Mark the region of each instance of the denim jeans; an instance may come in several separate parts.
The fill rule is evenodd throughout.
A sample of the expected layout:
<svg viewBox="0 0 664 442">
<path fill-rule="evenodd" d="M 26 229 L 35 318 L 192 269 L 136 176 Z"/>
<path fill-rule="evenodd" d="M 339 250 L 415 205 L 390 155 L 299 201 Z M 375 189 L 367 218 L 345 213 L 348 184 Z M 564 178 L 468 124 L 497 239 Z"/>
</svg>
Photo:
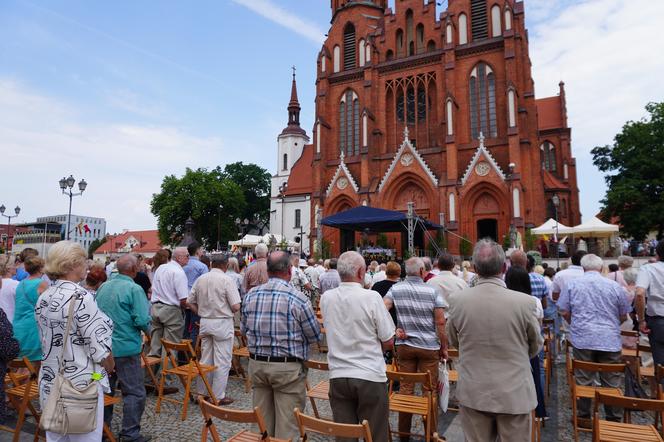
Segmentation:
<svg viewBox="0 0 664 442">
<path fill-rule="evenodd" d="M 654 364 L 656 365 L 660 364 L 664 365 L 664 317 L 658 316 L 646 316 L 647 325 L 650 330 L 649 339 Z"/>
<path fill-rule="evenodd" d="M 115 392 L 118 385 L 123 397 L 123 414 L 121 436 L 124 441 L 141 441 L 140 428 L 140 422 L 145 407 L 146 399 L 146 394 L 144 382 L 144 371 L 141 367 L 141 359 L 140 355 L 125 357 L 115 357 L 115 371 L 109 378 L 111 390 L 111 395 L 115 395 Z M 109 426 L 112 419 L 113 407 L 112 405 L 105 408 L 104 413 L 104 420 Z"/>
</svg>

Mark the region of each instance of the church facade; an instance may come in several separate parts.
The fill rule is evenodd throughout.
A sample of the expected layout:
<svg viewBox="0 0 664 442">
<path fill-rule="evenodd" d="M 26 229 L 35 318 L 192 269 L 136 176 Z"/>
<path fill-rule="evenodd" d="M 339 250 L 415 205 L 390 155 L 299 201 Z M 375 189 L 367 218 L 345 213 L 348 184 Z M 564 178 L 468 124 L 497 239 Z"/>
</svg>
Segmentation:
<svg viewBox="0 0 664 442">
<path fill-rule="evenodd" d="M 334 254 L 354 247 L 360 236 L 317 227 L 319 218 L 361 205 L 404 211 L 411 201 L 418 215 L 446 226 L 449 250 L 458 254 L 461 236 L 472 242 L 486 236 L 501 241 L 513 225 L 520 233 L 556 215 L 562 224 L 571 225 L 581 223 L 575 161 L 571 149 L 571 130 L 567 124 L 564 83 L 560 83 L 558 96 L 537 99 L 532 75 L 523 3 L 511 0 L 449 0 L 447 9 L 437 16 L 434 0 L 395 0 L 395 10 L 387 7 L 387 0 L 331 0 L 332 25 L 317 60 L 315 119 L 311 143 L 299 126 L 299 107 L 296 92 L 289 106 L 289 125 L 279 137 L 297 135 L 304 144 L 292 163 L 282 159 L 289 175 L 273 180 L 273 207 L 289 198 L 308 204 L 307 235 L 311 248 L 320 232 Z M 404 249 L 402 235 L 389 236 L 389 246 L 398 250 Z M 425 248 L 426 238 L 416 238 L 416 247 Z M 280 200 L 274 189 L 286 182 Z"/>
</svg>

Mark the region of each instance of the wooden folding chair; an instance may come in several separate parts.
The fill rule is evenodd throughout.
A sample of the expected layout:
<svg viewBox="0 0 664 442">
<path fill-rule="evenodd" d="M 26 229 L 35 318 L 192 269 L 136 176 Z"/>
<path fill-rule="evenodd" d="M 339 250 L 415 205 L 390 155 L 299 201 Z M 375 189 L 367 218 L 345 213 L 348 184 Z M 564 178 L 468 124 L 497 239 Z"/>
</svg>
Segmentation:
<svg viewBox="0 0 664 442">
<path fill-rule="evenodd" d="M 630 348 L 622 347 L 621 354 L 623 358 L 638 358 L 639 354 L 638 345 L 637 348 Z M 637 338 L 638 341 L 639 334 L 637 331 L 627 330 L 620 330 L 621 337 L 626 337 Z"/>
<path fill-rule="evenodd" d="M 437 407 L 435 398 L 433 394 L 434 388 L 432 388 L 431 374 L 429 372 L 421 373 L 389 372 L 388 370 L 387 375 L 389 382 L 389 410 L 395 412 L 408 413 L 414 415 L 422 416 L 424 422 L 425 432 L 424 437 L 427 442 L 431 441 L 432 430 L 436 428 Z M 402 384 L 406 382 L 422 385 L 422 396 L 397 393 L 393 392 L 393 382 L 398 381 Z M 392 439 L 392 432 L 400 436 L 415 435 L 412 433 L 403 433 L 399 431 L 393 432 L 390 428 L 390 442 Z"/>
<path fill-rule="evenodd" d="M 111 406 L 109 405 L 114 405 L 120 402 L 120 398 L 116 396 L 104 395 L 104 407 Z M 104 421 L 103 428 L 103 432 L 109 442 L 117 442 L 111 430 L 108 425 Z"/>
<path fill-rule="evenodd" d="M 252 432 L 248 430 L 243 430 L 225 440 L 229 442 L 256 442 L 260 441 L 271 442 L 288 442 L 282 439 L 278 439 L 269 437 L 263 416 L 257 406 L 252 410 L 242 410 L 223 408 L 210 403 L 201 396 L 199 396 L 198 401 L 204 420 L 201 436 L 201 442 L 207 442 L 209 434 L 214 442 L 221 442 L 221 438 L 218 431 L 213 422 L 212 418 L 220 419 L 224 421 L 240 423 L 250 423 L 257 424 L 259 429 L 259 433 Z"/>
<path fill-rule="evenodd" d="M 299 427 L 300 435 L 300 441 L 304 442 L 308 440 L 307 430 L 316 433 L 328 436 L 362 439 L 366 442 L 372 442 L 372 437 L 368 421 L 364 420 L 359 424 L 344 424 L 320 419 L 303 414 L 297 407 L 294 412 Z"/>
<path fill-rule="evenodd" d="M 203 380 L 208 394 L 212 401 L 217 402 L 216 398 L 207 379 L 207 375 L 217 368 L 211 365 L 200 364 L 196 358 L 190 340 L 184 340 L 180 343 L 176 343 L 161 339 L 164 349 L 162 361 L 162 368 L 156 408 L 155 412 L 160 413 L 161 403 L 164 400 L 174 403 L 183 405 L 181 420 L 186 420 L 188 405 L 191 395 L 191 388 L 193 380 L 199 377 Z M 164 396 L 163 391 L 166 378 L 169 374 L 177 376 L 180 380 L 185 388 L 184 396 L 182 402 L 176 399 Z M 188 362 L 178 365 L 178 351 L 185 355 Z"/>
<path fill-rule="evenodd" d="M 640 344 L 636 347 L 639 354 L 637 362 L 637 368 L 636 372 L 639 383 L 642 382 L 642 378 L 646 378 L 648 381 L 651 388 L 651 397 L 656 399 L 656 387 L 654 383 L 655 381 L 655 370 L 654 359 L 652 365 L 646 366 L 642 364 L 643 355 L 646 354 L 652 356 L 652 351 L 650 345 L 644 345 Z"/>
<path fill-rule="evenodd" d="M 242 366 L 241 359 L 244 358 L 248 360 L 250 355 L 247 344 L 246 337 L 241 334 L 240 330 L 236 329 L 234 333 L 238 344 L 233 347 L 233 355 L 231 363 L 232 367 L 236 374 L 229 377 L 240 379 L 245 383 L 245 392 L 249 392 L 251 388 L 251 380 L 250 378 Z"/>
<path fill-rule="evenodd" d="M 573 378 L 570 387 L 571 392 L 570 397 L 572 405 L 572 417 L 574 429 L 575 441 L 578 441 L 578 431 L 591 432 L 593 429 L 580 428 L 577 415 L 577 399 L 583 398 L 594 399 L 597 391 L 618 396 L 624 395 L 619 388 L 607 387 L 585 386 L 577 385 L 574 376 L 574 370 L 582 370 L 599 373 L 624 373 L 626 364 L 622 363 L 616 364 L 610 364 L 586 362 L 573 359 L 571 362 L 573 372 L 572 374 Z"/>
<path fill-rule="evenodd" d="M 319 353 L 327 353 L 328 351 L 327 341 L 326 336 L 326 330 L 324 326 L 324 322 L 322 316 L 322 315 L 317 317 L 317 320 L 319 324 L 321 336 L 321 339 L 317 342 L 317 346 L 319 351 Z"/>
<path fill-rule="evenodd" d="M 305 381 L 306 385 L 306 394 L 310 401 L 315 418 L 320 418 L 315 401 L 317 399 L 329 401 L 329 389 L 330 385 L 329 380 L 323 380 L 311 388 L 308 379 Z M 329 366 L 327 362 L 306 360 L 303 364 L 308 368 L 318 370 L 329 371 Z"/>
<path fill-rule="evenodd" d="M 541 440 L 541 420 L 537 419 L 535 411 L 531 411 L 531 442 L 540 442 Z"/>
<path fill-rule="evenodd" d="M 431 442 L 446 442 L 446 438 L 442 436 L 441 436 L 436 432 L 435 432 L 432 437 Z"/>
<path fill-rule="evenodd" d="M 545 338 L 543 347 L 544 353 L 543 367 L 545 374 L 545 384 L 544 389 L 548 398 L 550 395 L 550 387 L 553 364 L 550 348 L 550 342 L 549 338 Z"/>
<path fill-rule="evenodd" d="M 13 431 L 6 426 L 7 431 L 13 432 L 13 442 L 18 442 L 20 438 L 21 430 L 25 422 L 26 416 L 26 411 L 29 410 L 36 423 L 36 429 L 34 435 L 35 442 L 39 439 L 39 424 L 40 414 L 31 401 L 39 400 L 38 373 L 33 364 L 25 356 L 21 359 L 14 359 L 8 363 L 8 375 L 13 386 L 4 391 L 18 414 L 16 425 Z M 15 373 L 19 370 L 26 371 L 27 375 Z"/>
<path fill-rule="evenodd" d="M 161 358 L 154 356 L 147 356 L 151 346 L 151 337 L 147 334 L 143 334 L 143 346 L 141 354 L 141 367 L 147 372 L 148 376 L 151 381 L 151 384 L 146 384 L 152 386 L 156 392 L 159 387 L 159 383 L 155 374 L 153 367 L 159 365 L 161 362 Z"/>
<path fill-rule="evenodd" d="M 459 357 L 459 353 L 458 349 L 448 348 L 448 378 L 450 386 L 458 383 L 458 371 L 454 368 L 455 364 Z M 449 411 L 454 411 L 458 412 L 459 408 L 455 407 L 451 407 L 447 406 Z"/>
<path fill-rule="evenodd" d="M 654 425 L 636 425 L 631 423 L 631 415 L 630 411 L 652 411 L 660 415 L 660 418 L 664 413 L 664 400 L 642 399 L 607 394 L 597 391 L 595 395 L 594 415 L 593 424 L 593 442 L 663 442 L 662 436 Z M 599 410 L 599 404 L 623 408 L 625 411 L 625 423 L 600 420 Z"/>
</svg>

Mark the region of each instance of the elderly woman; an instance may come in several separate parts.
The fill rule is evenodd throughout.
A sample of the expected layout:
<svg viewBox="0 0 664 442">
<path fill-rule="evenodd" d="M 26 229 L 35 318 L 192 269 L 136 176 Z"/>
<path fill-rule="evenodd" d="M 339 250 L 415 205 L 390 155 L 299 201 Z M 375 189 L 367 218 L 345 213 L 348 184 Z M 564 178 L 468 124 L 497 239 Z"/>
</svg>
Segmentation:
<svg viewBox="0 0 664 442">
<path fill-rule="evenodd" d="M 98 382 L 99 398 L 97 413 L 96 428 L 89 433 L 64 435 L 46 431 L 46 441 L 75 442 L 100 441 L 102 437 L 103 421 L 103 391 L 110 391 L 107 373 L 113 371 L 114 363 L 111 352 L 113 324 L 111 320 L 99 310 L 91 293 L 78 284 L 86 277 L 86 252 L 78 243 L 67 241 L 60 241 L 49 249 L 46 265 L 46 273 L 54 283 L 38 299 L 35 312 L 38 322 L 45 357 L 40 371 L 39 382 L 40 403 L 43 408 L 47 402 L 55 378 L 59 371 L 60 363 L 64 360 L 64 375 L 78 388 L 84 388 L 92 382 Z M 65 330 L 68 318 L 70 303 L 74 303 L 74 315 L 71 322 L 71 330 Z M 64 343 L 63 336 L 67 337 L 67 352 L 63 355 Z"/>
<path fill-rule="evenodd" d="M 13 279 L 16 273 L 16 267 L 15 258 L 10 255 L 0 255 L 0 276 L 2 279 L 0 290 L 0 307 L 5 313 L 9 321 L 12 322 L 14 316 L 16 289 L 19 283 L 19 282 Z"/>
<path fill-rule="evenodd" d="M 13 323 L 14 333 L 15 338 L 18 340 L 20 347 L 19 357 L 26 357 L 38 368 L 43 356 L 41 343 L 39 337 L 38 328 L 34 313 L 35 306 L 39 297 L 48 287 L 48 283 L 42 279 L 44 263 L 43 259 L 38 256 L 28 256 L 24 261 L 24 268 L 29 276 L 20 282 L 16 289 L 16 299 Z"/>
<path fill-rule="evenodd" d="M 81 283 L 82 287 L 89 291 L 96 298 L 96 292 L 99 288 L 107 279 L 107 275 L 104 266 L 97 264 L 91 266 L 87 272 L 86 278 L 82 284 Z"/>
</svg>

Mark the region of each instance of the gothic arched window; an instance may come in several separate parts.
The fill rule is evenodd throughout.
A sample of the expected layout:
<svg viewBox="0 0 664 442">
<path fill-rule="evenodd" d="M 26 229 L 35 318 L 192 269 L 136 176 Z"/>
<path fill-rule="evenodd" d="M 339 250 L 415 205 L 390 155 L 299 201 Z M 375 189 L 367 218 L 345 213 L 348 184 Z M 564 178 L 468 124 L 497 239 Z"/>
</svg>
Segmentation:
<svg viewBox="0 0 664 442">
<path fill-rule="evenodd" d="M 288 156 L 285 152 L 283 155 L 282 171 L 283 169 L 284 171 L 288 169 Z"/>
<path fill-rule="evenodd" d="M 497 137 L 496 110 L 495 87 L 495 76 L 491 68 L 486 63 L 480 62 L 471 72 L 469 88 L 470 92 L 470 109 L 471 135 L 473 139 L 479 138 L 480 131 L 486 137 Z"/>
<path fill-rule="evenodd" d="M 341 152 L 348 156 L 354 155 L 358 155 L 360 150 L 360 115 L 359 100 L 357 96 L 352 90 L 348 90 L 343 95 L 339 105 L 339 147 Z"/>
<path fill-rule="evenodd" d="M 555 148 L 553 144 L 549 141 L 545 141 L 540 147 L 541 150 L 542 168 L 546 170 L 552 172 L 556 172 L 557 168 L 555 153 Z"/>
<path fill-rule="evenodd" d="M 356 67 L 356 49 L 355 32 L 355 28 L 352 23 L 348 23 L 344 29 L 344 41 L 343 50 L 344 70 L 352 69 Z"/>
</svg>

